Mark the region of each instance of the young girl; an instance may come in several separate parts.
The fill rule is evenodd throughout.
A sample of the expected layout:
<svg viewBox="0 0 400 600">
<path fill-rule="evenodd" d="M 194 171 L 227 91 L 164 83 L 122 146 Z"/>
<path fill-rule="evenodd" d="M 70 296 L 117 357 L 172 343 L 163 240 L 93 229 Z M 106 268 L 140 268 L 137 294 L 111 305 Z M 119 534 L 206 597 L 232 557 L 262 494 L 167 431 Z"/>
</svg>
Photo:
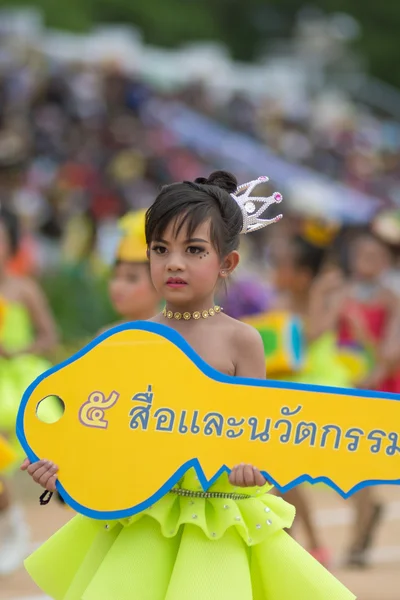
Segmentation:
<svg viewBox="0 0 400 600">
<path fill-rule="evenodd" d="M 41 356 L 53 349 L 57 338 L 55 325 L 46 301 L 39 286 L 32 280 L 9 275 L 7 268 L 9 261 L 19 246 L 19 230 L 17 217 L 2 208 L 0 214 L 0 431 L 8 440 L 16 454 L 14 467 L 23 454 L 15 434 L 15 424 L 18 407 L 24 390 L 34 379 L 50 367 L 50 362 Z M 4 478 L 0 483 L 0 575 L 10 573 L 19 567 L 27 553 L 28 533 L 19 507 L 12 505 L 8 481 Z M 8 470 L 7 474 L 13 474 L 13 464 Z"/>
<path fill-rule="evenodd" d="M 347 372 L 338 359 L 334 329 L 334 321 L 330 322 L 326 319 L 326 310 L 319 308 L 321 294 L 325 298 L 332 290 L 328 289 L 330 280 L 335 284 L 336 277 L 328 277 L 320 275 L 325 259 L 325 240 L 318 239 L 318 246 L 313 235 L 312 242 L 304 238 L 310 227 L 306 226 L 303 233 L 304 237 L 299 235 L 279 241 L 271 246 L 271 265 L 273 269 L 273 278 L 277 294 L 275 308 L 286 311 L 301 318 L 306 339 L 305 364 L 302 370 L 297 373 L 281 377 L 282 379 L 304 383 L 339 386 L 348 384 Z M 329 553 L 321 542 L 314 520 L 306 491 L 300 486 L 285 493 L 284 498 L 295 506 L 298 520 L 303 525 L 309 551 L 326 567 L 329 563 Z"/>
<path fill-rule="evenodd" d="M 109 284 L 109 292 L 112 305 L 121 318 L 121 322 L 150 319 L 158 312 L 160 301 L 159 295 L 154 287 L 150 275 L 150 271 L 145 234 L 145 211 L 138 211 L 127 214 L 120 222 L 123 235 L 116 254 L 116 259 Z"/>
<path fill-rule="evenodd" d="M 42 589 L 53 598 L 69 600 L 258 600 L 266 599 L 317 600 L 349 600 L 355 597 L 283 531 L 293 522 L 294 509 L 281 499 L 268 494 L 271 488 L 255 466 L 240 464 L 219 479 L 208 492 L 202 492 L 193 470 L 188 471 L 179 484 L 186 494 L 169 492 L 152 507 L 133 517 L 113 522 L 98 521 L 77 516 L 26 561 L 27 570 Z M 214 172 L 209 178 L 174 184 L 163 188 L 146 215 L 146 237 L 149 249 L 151 275 L 154 286 L 166 303 L 165 309 L 151 320 L 158 323 L 167 324 L 182 335 L 200 356 L 213 367 L 229 375 L 265 379 L 264 349 L 259 334 L 252 328 L 223 314 L 214 302 L 216 289 L 233 271 L 238 263 L 239 234 L 249 232 L 252 226 L 269 224 L 256 217 L 254 203 L 236 195 L 237 183 L 233 176 L 224 172 Z M 33 464 L 26 460 L 23 466 L 37 482 L 54 492 L 58 467 L 45 459 Z M 274 200 L 264 200 L 266 206 Z"/>
<path fill-rule="evenodd" d="M 346 294 L 340 305 L 337 325 L 339 342 L 342 347 L 356 347 L 367 350 L 372 357 L 372 368 L 365 378 L 356 384 L 360 388 L 399 393 L 400 389 L 399 365 L 400 361 L 398 340 L 400 332 L 399 298 L 383 283 L 383 276 L 390 266 L 391 258 L 389 249 L 385 243 L 368 231 L 357 236 L 350 245 L 349 258 L 349 279 L 346 289 Z M 368 552 L 373 542 L 375 532 L 382 516 L 382 507 L 377 498 L 375 488 L 364 488 L 354 496 L 356 511 L 353 536 L 348 557 L 348 564 L 354 566 L 365 566 Z"/>
</svg>

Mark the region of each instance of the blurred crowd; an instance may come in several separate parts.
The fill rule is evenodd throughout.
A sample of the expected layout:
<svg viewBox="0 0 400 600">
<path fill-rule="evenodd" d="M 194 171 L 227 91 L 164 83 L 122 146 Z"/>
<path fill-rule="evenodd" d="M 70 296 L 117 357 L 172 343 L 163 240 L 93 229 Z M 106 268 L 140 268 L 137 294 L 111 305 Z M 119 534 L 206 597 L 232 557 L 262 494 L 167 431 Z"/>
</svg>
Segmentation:
<svg viewBox="0 0 400 600">
<path fill-rule="evenodd" d="M 33 52 L 28 56 L 19 53 L 0 37 L 0 202 L 12 207 L 20 217 L 24 232 L 24 241 L 15 269 L 48 269 L 59 264 L 60 260 L 76 262 L 96 249 L 98 255 L 107 262 L 116 233 L 116 219 L 127 210 L 148 206 L 160 185 L 175 180 L 191 179 L 210 170 L 212 159 L 182 145 L 169 130 L 154 121 L 146 109 L 153 98 L 166 102 L 178 100 L 197 111 L 256 138 L 287 159 L 310 167 L 361 191 L 378 197 L 393 207 L 400 199 L 400 125 L 387 118 L 373 114 L 338 97 L 322 95 L 310 100 L 277 102 L 269 96 L 256 100 L 247 95 L 237 94 L 221 103 L 208 93 L 206 86 L 197 83 L 164 94 L 133 75 L 125 73 L 115 64 L 88 65 L 56 62 Z"/>
<path fill-rule="evenodd" d="M 224 112 L 228 124 L 253 135 L 266 144 L 275 152 L 289 160 L 312 168 L 364 193 L 379 197 L 388 205 L 398 204 L 400 200 L 400 124 L 390 117 L 375 113 L 363 106 L 352 102 L 347 98 L 335 93 L 321 93 L 312 98 L 307 98 L 299 102 L 298 98 L 283 100 L 264 99 L 253 101 L 242 95 L 237 95 L 230 100 Z"/>
</svg>

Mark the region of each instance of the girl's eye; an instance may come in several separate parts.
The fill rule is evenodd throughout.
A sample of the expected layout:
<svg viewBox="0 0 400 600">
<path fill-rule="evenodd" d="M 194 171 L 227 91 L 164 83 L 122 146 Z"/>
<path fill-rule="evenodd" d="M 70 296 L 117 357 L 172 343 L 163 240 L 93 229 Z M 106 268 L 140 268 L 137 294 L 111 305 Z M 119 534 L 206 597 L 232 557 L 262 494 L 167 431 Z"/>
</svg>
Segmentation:
<svg viewBox="0 0 400 600">
<path fill-rule="evenodd" d="M 157 254 L 161 255 L 166 253 L 167 252 L 167 248 L 166 247 L 157 245 L 152 247 L 152 251 L 156 253 Z"/>
<path fill-rule="evenodd" d="M 190 246 L 187 248 L 187 252 L 190 254 L 198 254 L 202 252 L 204 252 L 204 248 L 202 248 L 195 246 Z"/>
</svg>

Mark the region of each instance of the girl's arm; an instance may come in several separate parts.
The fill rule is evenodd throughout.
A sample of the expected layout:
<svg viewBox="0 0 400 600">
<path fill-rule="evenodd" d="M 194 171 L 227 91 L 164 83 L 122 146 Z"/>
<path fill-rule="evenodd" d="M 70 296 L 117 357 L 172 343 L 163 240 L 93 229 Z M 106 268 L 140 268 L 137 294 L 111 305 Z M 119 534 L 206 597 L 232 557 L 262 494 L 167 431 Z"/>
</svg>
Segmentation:
<svg viewBox="0 0 400 600">
<path fill-rule="evenodd" d="M 266 379 L 266 369 L 264 349 L 263 343 L 260 335 L 255 329 L 242 323 L 238 324 L 234 346 L 236 351 L 235 370 L 235 375 L 238 377 L 262 379 Z M 234 466 L 230 474 L 229 479 L 231 484 L 238 487 L 247 487 L 262 486 L 266 484 L 266 480 L 257 467 L 251 465 L 242 464 Z"/>
<path fill-rule="evenodd" d="M 333 271 L 317 277 L 311 288 L 310 293 L 308 311 L 305 321 L 305 333 L 306 337 L 309 342 L 319 338 L 323 334 L 336 328 L 345 291 L 345 283 L 342 274 L 338 271 Z"/>
<path fill-rule="evenodd" d="M 22 282 L 22 299 L 30 315 L 35 332 L 35 339 L 33 343 L 20 353 L 45 354 L 55 348 L 58 339 L 56 327 L 51 311 L 46 298 L 40 287 L 32 280 L 27 279 Z"/>
<path fill-rule="evenodd" d="M 371 373 L 361 382 L 360 387 L 367 389 L 375 388 L 387 377 L 391 375 L 394 371 L 399 369 L 400 359 L 400 349 L 398 340 L 400 336 L 400 299 L 389 291 L 385 291 L 384 301 L 388 307 L 389 315 L 384 335 L 380 345 L 376 348 L 375 357 L 375 365 Z"/>
</svg>

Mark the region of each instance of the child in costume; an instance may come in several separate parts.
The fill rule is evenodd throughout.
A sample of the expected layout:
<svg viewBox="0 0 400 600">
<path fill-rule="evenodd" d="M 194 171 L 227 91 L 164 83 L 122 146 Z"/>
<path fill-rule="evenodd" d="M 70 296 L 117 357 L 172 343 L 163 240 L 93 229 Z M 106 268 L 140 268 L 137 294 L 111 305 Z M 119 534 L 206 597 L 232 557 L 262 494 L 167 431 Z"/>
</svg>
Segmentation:
<svg viewBox="0 0 400 600">
<path fill-rule="evenodd" d="M 242 464 L 233 468 L 229 477 L 224 473 L 206 493 L 202 490 L 193 470 L 187 472 L 177 488 L 168 493 L 152 507 L 131 518 L 108 522 L 77 516 L 26 561 L 26 568 L 36 582 L 48 595 L 58 600 L 282 600 L 349 600 L 355 597 L 290 537 L 283 530 L 291 526 L 295 510 L 281 499 L 269 494 L 271 487 L 256 467 Z M 164 187 L 146 215 L 146 237 L 149 248 L 151 277 L 155 288 L 166 303 L 164 310 L 150 320 L 168 325 L 182 335 L 206 362 L 223 373 L 241 377 L 265 378 L 264 349 L 259 335 L 252 327 L 226 316 L 214 302 L 216 289 L 234 270 L 239 260 L 238 250 L 240 233 L 248 233 L 278 219 L 264 220 L 259 217 L 270 204 L 281 199 L 280 195 L 257 199 L 263 205 L 258 210 L 249 195 L 260 182 L 256 181 L 238 188 L 236 180 L 230 173 L 218 171 L 205 178 Z M 33 465 L 26 461 L 23 466 L 35 480 L 51 492 L 55 489 L 57 466 L 42 459 Z"/>
<path fill-rule="evenodd" d="M 8 274 L 7 268 L 10 257 L 14 255 L 19 243 L 19 230 L 17 217 L 4 209 L 0 209 L 0 431 L 7 439 L 15 454 L 13 464 L 8 466 L 7 475 L 11 475 L 22 455 L 22 451 L 15 435 L 16 416 L 22 395 L 28 385 L 38 376 L 50 367 L 50 362 L 41 356 L 51 350 L 55 344 L 57 338 L 55 325 L 46 301 L 39 287 L 34 281 Z M 27 553 L 28 533 L 20 509 L 11 503 L 9 486 L 6 479 L 2 480 L 0 494 L 0 575 L 10 573 L 19 567 Z"/>
<path fill-rule="evenodd" d="M 274 339 L 271 331 L 261 333 L 267 347 L 270 339 L 275 347 L 275 353 L 270 354 L 266 346 L 266 364 L 267 375 L 278 380 L 326 385 L 342 385 L 348 382 L 347 374 L 337 357 L 335 335 L 333 331 L 324 331 L 325 326 L 318 317 L 318 311 L 313 310 L 312 326 L 317 329 L 317 336 L 310 330 L 309 311 L 314 295 L 313 284 L 322 267 L 325 255 L 324 238 L 318 228 L 307 222 L 302 236 L 278 240 L 270 249 L 271 265 L 273 269 L 273 280 L 275 287 L 275 298 L 268 310 L 254 318 L 241 318 L 258 328 L 286 327 L 283 332 L 276 331 Z M 325 566 L 329 565 L 329 552 L 321 542 L 313 517 L 307 494 L 303 487 L 296 487 L 285 494 L 284 498 L 296 507 L 297 522 L 303 525 L 308 548 L 311 554 Z M 296 324 L 295 319 L 300 320 L 303 340 L 300 357 L 295 334 L 293 338 L 292 348 L 279 348 L 279 344 L 290 344 L 290 327 L 294 328 Z M 297 361 L 292 359 L 289 354 L 297 355 Z M 312 242 L 305 239 L 306 233 Z M 271 319 L 274 314 L 280 318 Z M 288 354 L 286 364 L 284 359 Z"/>
<path fill-rule="evenodd" d="M 122 238 L 117 250 L 116 259 L 109 284 L 109 293 L 114 309 L 122 318 L 122 322 L 138 320 L 145 320 L 157 314 L 160 302 L 160 298 L 151 281 L 145 234 L 145 211 L 138 211 L 126 214 L 120 221 L 120 225 L 122 232 Z"/>
<path fill-rule="evenodd" d="M 383 276 L 390 267 L 391 259 L 389 248 L 382 240 L 368 231 L 357 236 L 350 245 L 349 254 L 349 280 L 346 287 L 346 293 L 341 303 L 337 321 L 338 338 L 341 347 L 355 347 L 367 349 L 372 357 L 372 367 L 363 379 L 356 383 L 356 387 L 396 393 L 400 393 L 399 350 L 400 318 L 398 296 L 384 283 Z M 356 514 L 353 537 L 348 557 L 348 565 L 364 567 L 367 563 L 367 554 L 372 544 L 377 527 L 382 517 L 382 506 L 377 499 L 375 488 L 365 488 L 354 495 Z"/>
</svg>

